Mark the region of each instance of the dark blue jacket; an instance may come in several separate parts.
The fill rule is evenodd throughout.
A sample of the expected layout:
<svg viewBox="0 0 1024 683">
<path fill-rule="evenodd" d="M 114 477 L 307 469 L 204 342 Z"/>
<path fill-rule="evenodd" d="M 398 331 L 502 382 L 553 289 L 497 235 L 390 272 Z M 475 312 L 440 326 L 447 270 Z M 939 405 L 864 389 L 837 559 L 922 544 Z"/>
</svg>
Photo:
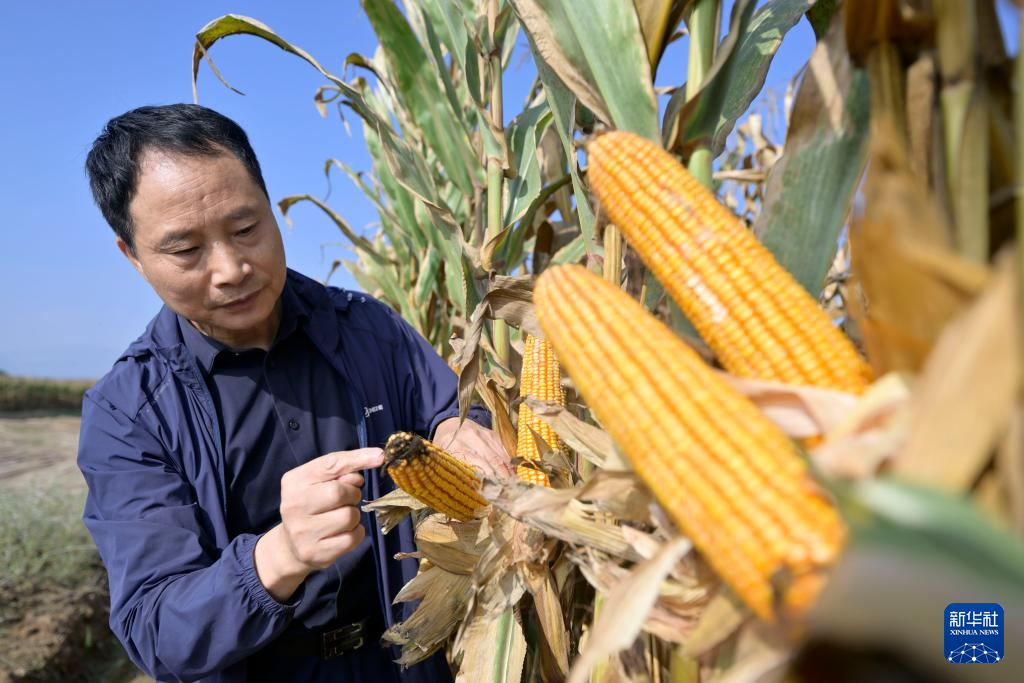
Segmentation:
<svg viewBox="0 0 1024 683">
<path fill-rule="evenodd" d="M 217 415 L 195 359 L 183 342 L 175 314 L 165 306 L 102 380 L 87 392 L 84 400 L 78 462 L 90 489 L 83 516 L 107 567 L 111 598 L 110 626 L 136 664 L 159 680 L 245 681 L 247 677 L 245 658 L 268 644 L 289 625 L 302 588 L 287 606 L 276 602 L 261 585 L 253 566 L 254 533 L 231 537 L 227 534 L 225 469 Z M 405 429 L 429 436 L 440 421 L 458 415 L 456 377 L 424 339 L 389 308 L 366 295 L 329 288 L 289 270 L 290 283 L 312 312 L 308 336 L 347 381 L 361 446 L 382 446 L 391 433 Z M 385 536 L 371 517 L 368 531 L 374 548 L 382 606 L 388 626 L 407 617 L 412 606 L 392 606 L 393 597 L 416 572 L 416 560 L 394 561 L 395 552 L 413 550 L 412 529 L 408 521 Z M 449 681 L 443 659 L 437 655 L 429 664 L 413 668 L 410 680 Z M 364 498 L 373 500 L 393 489 L 393 482 L 376 470 L 365 473 Z M 329 348 L 323 331 L 333 326 L 339 331 L 337 346 Z M 379 405 L 385 408 L 368 414 L 363 407 Z M 476 413 L 475 418 L 486 423 L 486 414 Z"/>
</svg>

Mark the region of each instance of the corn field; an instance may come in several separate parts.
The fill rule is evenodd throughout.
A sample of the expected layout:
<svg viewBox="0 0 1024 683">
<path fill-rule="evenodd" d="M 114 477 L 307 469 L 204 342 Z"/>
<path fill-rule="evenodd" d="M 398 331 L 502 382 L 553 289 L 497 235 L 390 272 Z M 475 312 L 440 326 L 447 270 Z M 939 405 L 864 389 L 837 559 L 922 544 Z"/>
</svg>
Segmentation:
<svg viewBox="0 0 1024 683">
<path fill-rule="evenodd" d="M 238 34 L 258 37 L 308 62 L 325 80 L 313 97 L 323 116 L 336 109 L 361 130 L 374 165 L 357 170 L 334 158 L 325 165 L 348 176 L 378 209 L 379 223 L 357 231 L 327 202 L 308 194 L 279 200 L 282 215 L 298 202 L 313 202 L 332 218 L 349 242 L 355 258 L 342 263 L 364 289 L 399 311 L 457 369 L 462 415 L 474 401 L 487 405 L 519 478 L 485 478 L 414 435 L 395 435 L 387 446 L 388 467 L 400 489 L 367 505 L 386 530 L 412 514 L 421 569 L 398 599 L 420 602 L 412 617 L 384 634 L 407 666 L 443 649 L 459 681 L 687 681 L 1021 680 L 1024 669 L 1012 647 L 1024 641 L 1024 433 L 1021 245 L 1024 228 L 1024 59 L 1009 52 L 994 0 L 591 0 L 362 0 L 380 45 L 374 55 L 349 54 L 340 75 L 254 18 L 227 14 L 197 33 L 192 78 L 212 58 L 217 41 Z M 938 641 L 946 604 L 997 602 L 1005 609 L 1007 661 L 981 668 L 951 666 Z M 791 28 L 807 20 L 817 44 L 786 98 L 784 139 L 771 140 L 758 109 L 769 66 Z M 521 111 L 511 117 L 501 83 L 522 35 L 538 76 Z M 686 37 L 686 66 L 661 63 L 668 44 Z M 658 68 L 678 74 L 677 88 L 654 89 Z"/>
</svg>

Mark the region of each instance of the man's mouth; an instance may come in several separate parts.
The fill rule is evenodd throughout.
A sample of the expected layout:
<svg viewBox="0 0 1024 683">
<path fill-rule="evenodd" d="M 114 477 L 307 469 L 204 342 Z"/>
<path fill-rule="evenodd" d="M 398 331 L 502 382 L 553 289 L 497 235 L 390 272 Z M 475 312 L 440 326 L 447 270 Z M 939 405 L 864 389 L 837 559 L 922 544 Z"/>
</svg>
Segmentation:
<svg viewBox="0 0 1024 683">
<path fill-rule="evenodd" d="M 228 303 L 221 306 L 223 308 L 235 309 L 242 308 L 254 301 L 261 291 L 257 289 L 257 291 Z"/>
</svg>

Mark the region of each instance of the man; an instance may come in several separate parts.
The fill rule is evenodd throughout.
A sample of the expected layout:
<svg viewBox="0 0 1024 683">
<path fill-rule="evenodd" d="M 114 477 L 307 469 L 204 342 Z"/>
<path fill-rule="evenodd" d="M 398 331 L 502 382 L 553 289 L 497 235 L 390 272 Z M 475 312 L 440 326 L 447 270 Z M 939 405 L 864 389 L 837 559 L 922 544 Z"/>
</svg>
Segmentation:
<svg viewBox="0 0 1024 683">
<path fill-rule="evenodd" d="M 242 129 L 224 116 L 195 104 L 139 108 L 111 120 L 93 145 L 86 166 L 96 203 L 115 232 L 117 246 L 166 304 L 146 329 L 84 399 L 78 462 L 90 489 L 84 515 L 110 576 L 111 626 L 136 664 L 161 681 L 398 681 L 393 652 L 378 646 L 381 631 L 404 616 L 391 600 L 416 570 L 415 560 L 395 561 L 394 554 L 414 547 L 408 523 L 385 536 L 359 505 L 394 488 L 380 470 L 383 442 L 396 430 L 414 431 L 432 438 L 486 473 L 507 476 L 512 471 L 495 434 L 468 420 L 459 428 L 455 377 L 435 351 L 390 309 L 367 296 L 326 287 L 286 268 L 282 242 L 257 160 Z M 401 680 L 449 680 L 444 659 L 437 656 L 401 675 Z"/>
</svg>

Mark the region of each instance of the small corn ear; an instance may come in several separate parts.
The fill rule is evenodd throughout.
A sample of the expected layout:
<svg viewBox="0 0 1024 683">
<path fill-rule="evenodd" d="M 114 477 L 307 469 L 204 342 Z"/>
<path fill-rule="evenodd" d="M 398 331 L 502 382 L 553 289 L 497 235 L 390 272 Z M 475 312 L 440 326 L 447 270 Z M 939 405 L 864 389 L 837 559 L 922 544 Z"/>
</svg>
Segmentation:
<svg viewBox="0 0 1024 683">
<path fill-rule="evenodd" d="M 565 405 L 565 395 L 560 380 L 560 373 L 556 355 L 549 340 L 527 335 L 524 348 L 520 392 L 521 397 L 533 396 L 538 399 Z M 541 456 L 531 429 L 539 435 L 553 451 L 562 448 L 561 441 L 551 426 L 537 416 L 524 401 L 518 408 L 517 456 L 530 464 L 539 460 Z M 518 471 L 520 478 L 539 484 L 542 476 L 544 485 L 548 485 L 548 476 L 535 467 L 521 467 Z"/>
<path fill-rule="evenodd" d="M 397 485 L 403 490 L 435 510 L 461 521 L 468 521 L 474 518 L 476 512 L 489 504 L 479 493 L 481 481 L 475 470 L 469 465 L 457 459 L 432 443 L 415 434 L 399 431 L 389 438 L 384 450 L 385 466 Z"/>
</svg>

